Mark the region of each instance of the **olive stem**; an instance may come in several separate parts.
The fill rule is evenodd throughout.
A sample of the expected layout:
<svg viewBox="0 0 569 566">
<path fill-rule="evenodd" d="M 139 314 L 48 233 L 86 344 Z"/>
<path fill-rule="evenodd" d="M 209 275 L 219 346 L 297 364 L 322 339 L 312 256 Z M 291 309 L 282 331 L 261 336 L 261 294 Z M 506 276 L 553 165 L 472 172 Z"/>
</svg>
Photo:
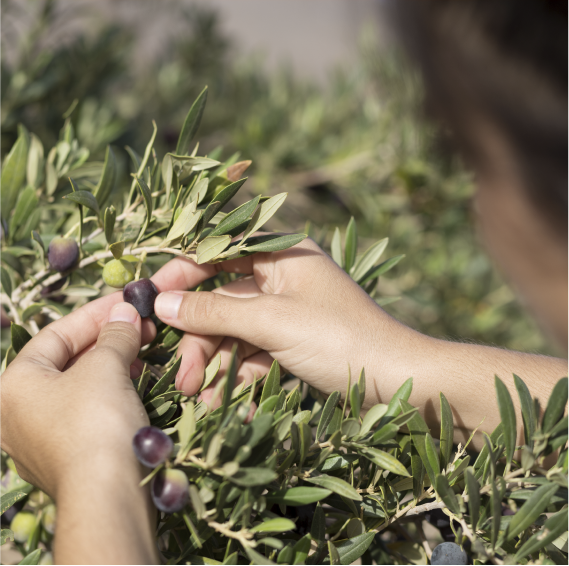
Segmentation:
<svg viewBox="0 0 569 566">
<path fill-rule="evenodd" d="M 186 257 L 190 257 L 181 250 L 170 248 L 162 248 L 155 246 L 149 247 L 142 247 L 129 250 L 125 250 L 125 253 L 133 255 L 144 253 L 148 254 L 159 253 L 167 253 L 172 255 Z M 81 268 L 104 259 L 114 257 L 111 251 L 104 251 L 85 258 L 76 267 Z M 41 286 L 36 286 L 28 293 L 20 303 L 20 308 L 25 308 L 31 304 L 41 290 Z M 43 281 L 43 286 L 48 286 L 58 281 L 68 274 L 56 273 Z M 44 270 L 36 275 L 38 279 L 50 273 L 50 270 Z M 21 285 L 15 292 L 24 290 Z M 17 299 L 20 296 L 16 295 Z"/>
<path fill-rule="evenodd" d="M 77 222 L 63 237 L 64 238 L 68 238 L 72 235 L 75 230 L 81 226 L 81 222 Z M 89 221 L 98 220 L 98 218 L 93 216 L 92 217 L 88 217 L 83 220 L 83 224 L 89 222 Z M 87 236 L 83 240 L 83 244 L 87 240 Z"/>
<path fill-rule="evenodd" d="M 15 323 L 21 325 L 22 321 L 20 317 L 18 312 L 9 296 L 4 293 L 0 293 L 0 303 L 7 306 L 10 314 L 13 318 Z"/>
</svg>

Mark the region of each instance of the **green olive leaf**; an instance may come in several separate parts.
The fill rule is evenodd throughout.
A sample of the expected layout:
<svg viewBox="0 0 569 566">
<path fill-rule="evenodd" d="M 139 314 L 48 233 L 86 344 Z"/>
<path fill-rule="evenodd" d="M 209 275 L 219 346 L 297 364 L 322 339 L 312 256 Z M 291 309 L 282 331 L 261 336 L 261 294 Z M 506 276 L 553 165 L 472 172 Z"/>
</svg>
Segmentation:
<svg viewBox="0 0 569 566">
<path fill-rule="evenodd" d="M 228 235 L 221 236 L 207 237 L 199 244 L 196 251 L 197 255 L 197 263 L 200 264 L 206 263 L 216 258 L 219 254 L 223 252 L 231 242 L 231 237 Z"/>
<path fill-rule="evenodd" d="M 199 127 L 203 114 L 207 100 L 208 90 L 207 85 L 199 95 L 192 105 L 185 119 L 176 147 L 176 154 L 181 155 L 186 155 L 189 151 L 191 143 Z"/>
<path fill-rule="evenodd" d="M 12 347 L 18 355 L 23 348 L 32 338 L 28 331 L 23 327 L 12 322 L 11 325 L 11 343 Z"/>
<path fill-rule="evenodd" d="M 106 150 L 104 163 L 102 173 L 98 184 L 94 192 L 94 195 L 100 207 L 103 207 L 113 191 L 115 185 L 117 174 L 117 168 L 116 159 L 114 153 L 109 145 Z"/>
<path fill-rule="evenodd" d="M 16 142 L 6 157 L 3 163 L 0 182 L 0 209 L 3 219 L 8 220 L 16 201 L 18 193 L 25 180 L 26 176 L 27 162 L 30 139 L 28 132 L 22 125 L 19 129 L 19 134 Z"/>
<path fill-rule="evenodd" d="M 86 190 L 80 190 L 76 189 L 75 192 L 66 195 L 62 198 L 69 200 L 85 207 L 91 210 L 96 214 L 100 213 L 99 212 L 99 206 L 97 200 L 93 194 Z M 71 183 L 75 182 L 70 178 Z"/>
</svg>

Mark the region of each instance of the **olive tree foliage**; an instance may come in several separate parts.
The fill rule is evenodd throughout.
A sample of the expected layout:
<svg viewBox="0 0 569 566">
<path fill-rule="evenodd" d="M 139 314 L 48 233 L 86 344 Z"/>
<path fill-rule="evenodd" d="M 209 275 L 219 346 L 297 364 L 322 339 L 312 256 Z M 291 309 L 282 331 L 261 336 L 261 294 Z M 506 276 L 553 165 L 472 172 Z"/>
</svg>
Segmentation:
<svg viewBox="0 0 569 566">
<path fill-rule="evenodd" d="M 326 397 L 291 375 L 283 375 L 277 363 L 253 384 L 236 386 L 235 354 L 225 375 L 219 380 L 220 356 L 205 369 L 202 389 L 213 383 L 222 406 L 215 410 L 175 389 L 174 379 L 181 360 L 175 356 L 182 333 L 158 321 L 158 335 L 138 355 L 146 365 L 140 378 L 133 382 L 153 425 L 163 430 L 174 442 L 174 453 L 142 482 L 147 483 L 164 467 L 180 469 L 189 479 L 189 503 L 180 512 L 159 515 L 156 533 L 159 550 L 169 564 L 349 564 L 361 558 L 364 563 L 426 563 L 432 550 L 422 530 L 422 521 L 436 510 L 447 518 L 452 540 L 467 549 L 476 563 L 566 563 L 567 557 L 567 379 L 560 379 L 543 411 L 519 376 L 513 377 L 522 410 L 525 444 L 516 447 L 517 425 L 513 402 L 502 379 L 496 376 L 496 391 L 501 422 L 479 454 L 468 453 L 469 444 L 453 446 L 453 412 L 444 394 L 440 394 L 441 429 L 430 430 L 416 408 L 409 404 L 413 381 L 410 375 L 389 402 L 363 410 L 366 387 L 365 371 L 347 375 L 347 387 Z M 205 88 L 188 111 L 174 152 L 158 157 L 154 144 L 158 127 L 141 153 L 129 148 L 133 171 L 129 183 L 117 177 L 114 151 L 108 146 L 103 163 L 89 161 L 89 151 L 78 143 L 70 117 L 66 118 L 57 144 L 47 152 L 38 138 L 23 127 L 2 165 L 2 230 L 1 303 L 12 319 L 9 343 L 5 344 L 2 365 L 4 370 L 38 329 L 107 291 L 102 278 L 104 263 L 121 257 L 136 264 L 136 277 L 174 256 L 185 256 L 201 264 L 291 247 L 306 235 L 255 234 L 282 204 L 287 194 L 255 198 L 227 212 L 229 203 L 247 179 L 242 176 L 252 162 L 223 157 L 222 149 L 201 157 L 194 139 L 208 98 Z M 48 555 L 53 534 L 53 501 L 19 478 L 9 456 L 2 454 L 3 518 L 23 505 L 29 525 L 2 529 L 2 544 L 9 540 L 23 553 L 23 563 L 36 564 Z M 330 252 L 333 259 L 381 305 L 390 300 L 377 294 L 378 279 L 402 259 L 401 255 L 381 260 L 388 243 L 384 238 L 359 254 L 357 223 L 352 219 L 344 231 L 334 230 Z M 79 261 L 66 272 L 53 272 L 45 256 L 50 240 L 61 235 L 78 242 Z M 238 276 L 221 272 L 199 287 L 210 290 Z M 250 423 L 246 420 L 253 402 L 258 406 Z M 547 469 L 544 460 L 553 453 L 555 464 Z"/>
</svg>

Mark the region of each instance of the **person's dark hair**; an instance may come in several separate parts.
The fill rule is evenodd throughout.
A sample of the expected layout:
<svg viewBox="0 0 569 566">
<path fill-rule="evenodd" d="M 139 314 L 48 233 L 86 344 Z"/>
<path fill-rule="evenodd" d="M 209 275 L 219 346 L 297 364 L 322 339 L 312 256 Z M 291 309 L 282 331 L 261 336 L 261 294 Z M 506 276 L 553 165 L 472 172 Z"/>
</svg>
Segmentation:
<svg viewBox="0 0 569 566">
<path fill-rule="evenodd" d="M 489 160 L 473 131 L 474 121 L 482 118 L 497 127 L 513 149 L 530 198 L 566 238 L 567 230 L 567 1 L 548 0 L 392 0 L 391 7 L 394 22 L 412 59 L 418 63 L 424 77 L 428 110 L 447 124 L 467 158 L 483 168 Z"/>
</svg>

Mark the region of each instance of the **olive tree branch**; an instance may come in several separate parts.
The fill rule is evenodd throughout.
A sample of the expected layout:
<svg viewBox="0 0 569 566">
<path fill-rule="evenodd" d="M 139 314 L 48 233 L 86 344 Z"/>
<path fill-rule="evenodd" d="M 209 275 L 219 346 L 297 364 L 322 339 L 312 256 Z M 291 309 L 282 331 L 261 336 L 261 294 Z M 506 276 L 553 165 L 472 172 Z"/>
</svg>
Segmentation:
<svg viewBox="0 0 569 566">
<path fill-rule="evenodd" d="M 20 308 L 25 308 L 30 305 L 41 291 L 41 287 L 50 285 L 58 281 L 67 275 L 66 273 L 56 273 L 42 281 L 42 285 L 37 284 L 19 303 Z M 155 246 L 143 247 L 127 250 L 123 253 L 133 255 L 143 253 L 149 254 L 160 253 L 166 253 L 177 256 L 181 256 L 189 258 L 190 256 L 181 250 L 172 248 L 162 248 Z M 77 268 L 82 268 L 99 261 L 103 259 L 107 259 L 113 257 L 112 251 L 104 251 L 85 258 L 77 266 Z M 43 270 L 37 274 L 36 279 L 41 279 L 50 273 L 52 270 Z M 14 292 L 17 301 L 20 295 L 15 292 L 24 290 L 24 283 Z"/>
</svg>

